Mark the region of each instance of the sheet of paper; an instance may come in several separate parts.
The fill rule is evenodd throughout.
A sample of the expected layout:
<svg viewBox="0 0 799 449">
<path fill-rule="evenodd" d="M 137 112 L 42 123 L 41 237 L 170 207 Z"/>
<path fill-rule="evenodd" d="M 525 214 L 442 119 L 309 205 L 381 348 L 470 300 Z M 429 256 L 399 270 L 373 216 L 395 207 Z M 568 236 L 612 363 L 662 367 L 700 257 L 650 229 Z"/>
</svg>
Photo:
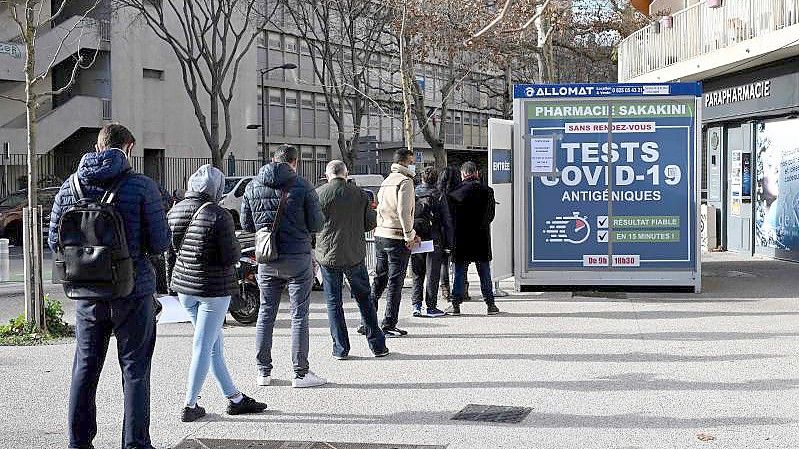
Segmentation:
<svg viewBox="0 0 799 449">
<path fill-rule="evenodd" d="M 555 170 L 554 161 L 555 163 L 554 146 L 554 138 L 530 138 L 531 150 L 531 173 L 553 173 Z"/>
<path fill-rule="evenodd" d="M 162 296 L 156 299 L 162 304 L 163 308 L 158 320 L 158 324 L 178 323 L 189 322 L 191 321 L 190 316 L 176 296 Z"/>
<path fill-rule="evenodd" d="M 412 249 L 412 254 L 426 253 L 435 251 L 434 250 L 433 240 L 427 240 L 421 241 L 418 246 Z"/>
</svg>

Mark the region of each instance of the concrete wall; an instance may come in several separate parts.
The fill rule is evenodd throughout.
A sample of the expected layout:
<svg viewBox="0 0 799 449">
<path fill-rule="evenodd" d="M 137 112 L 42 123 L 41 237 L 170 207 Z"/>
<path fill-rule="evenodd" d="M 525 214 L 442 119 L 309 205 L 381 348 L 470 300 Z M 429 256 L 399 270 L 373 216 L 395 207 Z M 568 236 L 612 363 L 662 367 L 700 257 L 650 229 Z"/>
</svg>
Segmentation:
<svg viewBox="0 0 799 449">
<path fill-rule="evenodd" d="M 129 126 L 138 139 L 137 153 L 141 154 L 142 148 L 163 148 L 167 157 L 210 157 L 209 151 L 183 84 L 181 72 L 172 50 L 141 23 L 132 23 L 132 15 L 122 10 L 112 25 L 111 60 L 113 103 L 113 119 Z M 254 51 L 242 61 L 237 82 L 236 94 L 231 107 L 231 126 L 233 134 L 231 149 L 239 159 L 255 159 L 257 154 L 256 141 L 257 131 L 247 130 L 246 126 L 252 119 L 257 104 L 256 89 L 256 64 Z M 143 73 L 144 68 L 163 71 L 163 80 L 144 78 Z M 209 104 L 207 99 L 201 102 L 207 115 Z M 204 91 L 199 87 L 200 96 Z"/>
</svg>

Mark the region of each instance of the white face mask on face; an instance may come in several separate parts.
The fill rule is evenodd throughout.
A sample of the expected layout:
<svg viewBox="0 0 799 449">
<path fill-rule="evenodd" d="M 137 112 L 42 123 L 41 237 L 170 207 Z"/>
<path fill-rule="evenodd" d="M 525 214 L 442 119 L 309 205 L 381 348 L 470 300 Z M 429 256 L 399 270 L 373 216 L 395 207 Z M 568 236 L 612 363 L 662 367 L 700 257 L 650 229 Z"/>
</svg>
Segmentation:
<svg viewBox="0 0 799 449">
<path fill-rule="evenodd" d="M 412 164 L 407 166 L 407 168 L 411 175 L 414 176 L 416 175 L 416 165 L 414 164 Z"/>
</svg>

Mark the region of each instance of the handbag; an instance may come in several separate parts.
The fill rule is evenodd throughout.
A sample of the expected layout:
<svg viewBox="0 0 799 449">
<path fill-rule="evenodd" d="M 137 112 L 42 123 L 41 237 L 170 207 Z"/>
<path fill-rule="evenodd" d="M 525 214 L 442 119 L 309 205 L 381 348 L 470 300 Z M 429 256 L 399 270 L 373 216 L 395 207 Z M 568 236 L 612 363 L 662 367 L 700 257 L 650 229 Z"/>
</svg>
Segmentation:
<svg viewBox="0 0 799 449">
<path fill-rule="evenodd" d="M 255 253 L 257 263 L 266 263 L 273 262 L 279 258 L 277 244 L 278 239 L 277 235 L 285 206 L 286 198 L 291 184 L 287 184 L 284 188 L 281 194 L 276 215 L 271 227 L 266 226 L 256 231 L 255 238 Z"/>
</svg>

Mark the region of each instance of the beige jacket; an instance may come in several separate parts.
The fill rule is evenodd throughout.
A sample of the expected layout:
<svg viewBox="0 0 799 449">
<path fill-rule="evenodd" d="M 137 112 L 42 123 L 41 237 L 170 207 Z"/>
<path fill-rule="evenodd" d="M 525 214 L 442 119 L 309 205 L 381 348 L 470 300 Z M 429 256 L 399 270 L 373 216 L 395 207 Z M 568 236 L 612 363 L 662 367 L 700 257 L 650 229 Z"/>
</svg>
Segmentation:
<svg viewBox="0 0 799 449">
<path fill-rule="evenodd" d="M 377 227 L 374 232 L 374 236 L 410 242 L 416 235 L 413 228 L 415 205 L 415 198 L 413 177 L 407 168 L 399 164 L 392 164 L 390 174 L 382 183 L 378 193 L 377 220 Z"/>
</svg>

